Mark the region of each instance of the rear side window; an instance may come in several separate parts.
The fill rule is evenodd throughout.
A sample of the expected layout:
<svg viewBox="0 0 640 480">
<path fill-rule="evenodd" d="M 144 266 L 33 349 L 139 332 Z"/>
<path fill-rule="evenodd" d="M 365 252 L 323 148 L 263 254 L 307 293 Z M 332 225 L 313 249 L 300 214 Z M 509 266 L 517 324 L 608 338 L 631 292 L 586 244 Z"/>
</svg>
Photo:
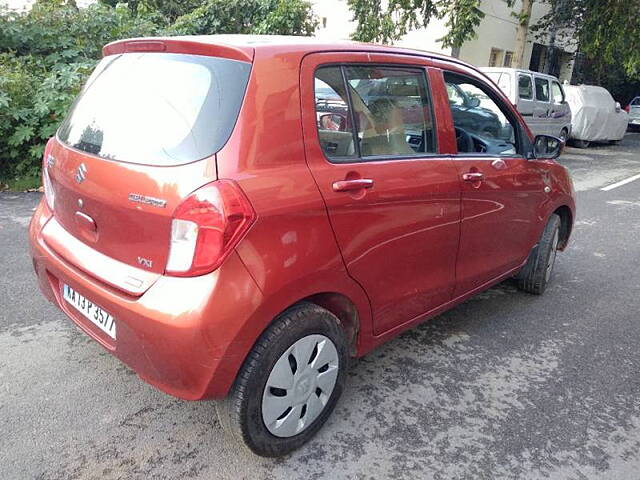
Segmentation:
<svg viewBox="0 0 640 480">
<path fill-rule="evenodd" d="M 518 80 L 519 98 L 525 100 L 533 100 L 533 89 L 531 77 L 528 75 L 522 75 L 522 74 L 518 76 Z"/>
<path fill-rule="evenodd" d="M 535 79 L 536 99 L 538 101 L 544 102 L 548 102 L 550 98 L 549 91 L 549 82 L 548 80 L 536 77 Z"/>
<path fill-rule="evenodd" d="M 558 82 L 553 81 L 552 84 L 552 92 L 554 103 L 559 104 L 563 103 L 565 100 L 565 96 L 563 91 L 562 88 Z"/>
<path fill-rule="evenodd" d="M 236 122 L 250 73 L 250 63 L 213 57 L 162 53 L 127 53 L 121 55 L 105 57 L 99 64 L 80 94 L 58 132 L 58 138 L 69 146 L 104 158 L 135 163 L 158 165 L 176 165 L 204 158 L 218 151 L 227 141 Z"/>
<path fill-rule="evenodd" d="M 377 66 L 351 66 L 343 67 L 333 66 L 317 69 L 315 80 L 315 94 L 317 125 L 322 148 L 331 161 L 356 161 L 361 157 L 394 156 L 407 157 L 436 152 L 435 133 L 432 118 L 432 108 L 424 71 L 412 68 Z"/>
</svg>

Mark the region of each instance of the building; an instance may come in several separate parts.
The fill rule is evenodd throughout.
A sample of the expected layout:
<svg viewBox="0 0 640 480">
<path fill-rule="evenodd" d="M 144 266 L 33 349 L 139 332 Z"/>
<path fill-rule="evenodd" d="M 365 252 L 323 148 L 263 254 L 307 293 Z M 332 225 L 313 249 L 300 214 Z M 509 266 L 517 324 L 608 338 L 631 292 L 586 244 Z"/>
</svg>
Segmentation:
<svg viewBox="0 0 640 480">
<path fill-rule="evenodd" d="M 447 33 L 446 19 L 441 20 L 433 19 L 428 27 L 410 32 L 395 44 L 396 45 L 441 53 L 459 58 L 480 67 L 493 66 L 516 67 L 514 60 L 518 23 L 512 12 L 520 12 L 523 0 L 517 0 L 511 9 L 504 0 L 482 0 L 480 8 L 486 15 L 476 30 L 476 37 L 466 42 L 458 49 L 444 48 L 439 40 Z M 572 81 L 574 67 L 575 47 L 564 45 L 558 37 L 537 38 L 533 32 L 528 31 L 523 58 L 523 67 L 557 76 L 562 80 Z M 322 38 L 333 39 L 347 39 L 355 29 L 355 23 L 352 19 L 353 15 L 349 9 L 346 0 L 312 0 L 313 8 L 320 21 L 320 26 L 316 35 Z M 540 18 L 547 13 L 549 6 L 536 0 L 533 5 L 530 25 L 535 25 Z"/>
</svg>

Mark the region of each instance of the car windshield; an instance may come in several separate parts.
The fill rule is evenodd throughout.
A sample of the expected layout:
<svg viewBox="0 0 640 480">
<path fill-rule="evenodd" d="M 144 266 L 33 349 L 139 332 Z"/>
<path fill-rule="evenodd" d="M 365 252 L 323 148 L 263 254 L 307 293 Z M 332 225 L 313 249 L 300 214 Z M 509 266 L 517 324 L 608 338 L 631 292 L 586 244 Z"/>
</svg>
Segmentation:
<svg viewBox="0 0 640 480">
<path fill-rule="evenodd" d="M 220 58 L 192 55 L 145 52 L 108 56 L 101 61 L 83 89 L 58 132 L 58 138 L 70 147 L 108 159 L 155 165 L 172 165 L 185 163 L 206 157 L 218 151 L 227 142 L 238 115 L 250 72 L 250 63 Z"/>
</svg>

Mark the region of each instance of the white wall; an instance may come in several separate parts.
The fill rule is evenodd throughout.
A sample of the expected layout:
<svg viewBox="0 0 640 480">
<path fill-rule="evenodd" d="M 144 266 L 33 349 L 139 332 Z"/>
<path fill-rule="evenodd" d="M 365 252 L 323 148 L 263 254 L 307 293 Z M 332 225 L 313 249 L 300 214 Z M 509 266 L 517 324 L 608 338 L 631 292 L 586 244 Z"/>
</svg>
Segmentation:
<svg viewBox="0 0 640 480">
<path fill-rule="evenodd" d="M 348 7 L 346 0 L 311 0 L 314 13 L 317 15 L 321 23 L 315 34 L 316 37 L 328 40 L 347 40 L 356 27 L 356 23 L 351 20 L 353 15 Z M 322 20 L 326 20 L 326 27 L 323 27 Z"/>
<path fill-rule="evenodd" d="M 396 45 L 411 48 L 449 55 L 453 54 L 451 48 L 444 48 L 439 40 L 447 33 L 447 29 L 445 20 L 432 19 L 427 27 L 415 30 L 410 32 L 397 42 Z"/>
<path fill-rule="evenodd" d="M 504 0 L 483 0 L 480 8 L 485 13 L 485 17 L 476 30 L 476 37 L 463 45 L 460 50 L 460 58 L 480 67 L 488 66 L 492 48 L 498 49 L 505 52 L 515 52 L 518 24 L 517 19 L 511 14 L 515 12 L 519 13 L 522 7 L 522 1 L 516 1 L 513 7 L 509 8 Z M 525 50 L 524 65 L 528 66 L 531 53 L 531 44 Z M 504 60 L 504 53 L 501 59 Z"/>
</svg>

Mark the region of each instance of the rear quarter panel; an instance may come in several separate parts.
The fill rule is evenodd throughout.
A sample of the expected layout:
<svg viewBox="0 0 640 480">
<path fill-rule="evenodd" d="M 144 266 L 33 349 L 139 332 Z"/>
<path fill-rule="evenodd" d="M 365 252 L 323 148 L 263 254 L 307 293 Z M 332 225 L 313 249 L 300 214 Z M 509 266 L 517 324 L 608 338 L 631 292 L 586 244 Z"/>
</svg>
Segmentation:
<svg viewBox="0 0 640 480">
<path fill-rule="evenodd" d="M 299 75 L 302 53 L 273 54 L 267 49 L 259 49 L 256 54 L 247 92 L 236 127 L 229 141 L 217 156 L 219 178 L 233 178 L 244 191 L 257 213 L 257 220 L 236 250 L 262 292 L 265 300 L 246 324 L 242 334 L 254 341 L 277 315 L 299 300 L 318 293 L 333 292 L 343 294 L 352 301 L 358 312 L 361 333 L 371 332 L 371 314 L 368 300 L 362 288 L 348 276 L 329 221 L 324 203 L 305 160 L 300 111 Z"/>
</svg>

